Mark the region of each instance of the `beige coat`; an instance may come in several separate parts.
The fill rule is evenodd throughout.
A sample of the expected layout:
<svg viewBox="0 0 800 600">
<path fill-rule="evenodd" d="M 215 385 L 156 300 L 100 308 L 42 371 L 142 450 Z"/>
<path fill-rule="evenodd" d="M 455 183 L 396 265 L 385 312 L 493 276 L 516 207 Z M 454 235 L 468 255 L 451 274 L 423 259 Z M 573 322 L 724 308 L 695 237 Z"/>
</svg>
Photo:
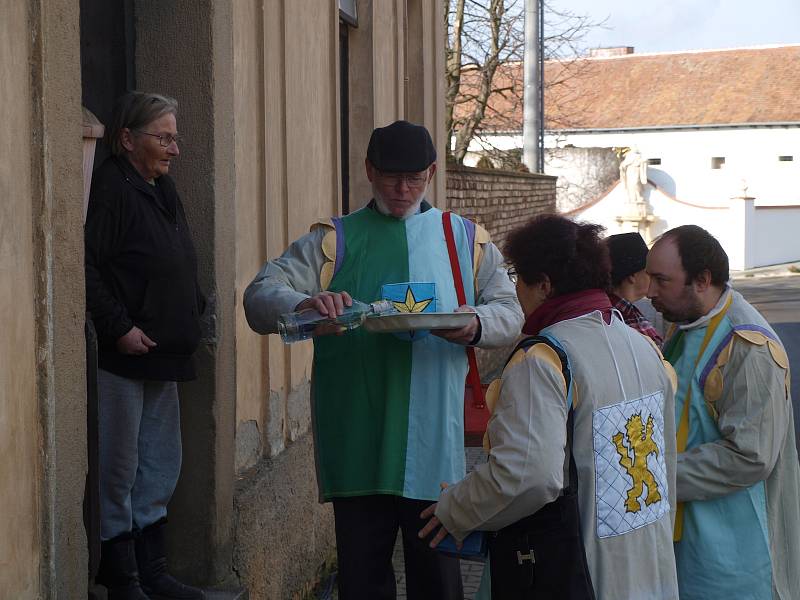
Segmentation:
<svg viewBox="0 0 800 600">
<path fill-rule="evenodd" d="M 581 520 L 587 559 L 597 599 L 678 599 L 672 540 L 675 500 L 675 473 L 674 374 L 650 340 L 625 325 L 616 314 L 610 325 L 605 325 L 599 311 L 552 325 L 546 332 L 560 341 L 569 358 L 574 384 L 575 426 L 573 448 L 578 471 Z M 543 343 L 517 352 L 503 372 L 498 398 L 487 430 L 491 448 L 488 462 L 445 491 L 435 513 L 449 531 L 460 540 L 473 530 L 497 530 L 533 513 L 557 498 L 566 484 L 566 423 L 568 411 L 565 384 L 557 354 Z"/>
</svg>

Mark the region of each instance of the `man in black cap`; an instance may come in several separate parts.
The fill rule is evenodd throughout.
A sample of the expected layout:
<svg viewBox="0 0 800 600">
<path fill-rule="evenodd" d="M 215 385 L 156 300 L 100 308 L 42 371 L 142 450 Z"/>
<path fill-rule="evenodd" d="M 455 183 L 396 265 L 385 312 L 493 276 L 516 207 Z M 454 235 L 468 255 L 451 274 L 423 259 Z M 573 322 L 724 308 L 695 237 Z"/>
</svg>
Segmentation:
<svg viewBox="0 0 800 600">
<path fill-rule="evenodd" d="M 311 232 L 293 243 L 281 257 L 267 263 L 244 293 L 245 312 L 251 328 L 260 333 L 276 333 L 278 315 L 311 307 L 324 315 L 339 315 L 355 299 L 366 302 L 388 298 L 400 312 L 468 312 L 471 316 L 458 329 L 374 334 L 361 327 L 340 336 L 314 337 L 312 403 L 318 483 L 321 500 L 333 502 L 337 541 L 340 599 L 394 599 L 395 589 L 392 555 L 398 529 L 402 530 L 408 599 L 457 599 L 463 597 L 458 560 L 433 551 L 416 533 L 425 525 L 419 514 L 440 496 L 440 483 L 459 481 L 465 474 L 463 423 L 466 346 L 492 347 L 512 344 L 524 319 L 501 256 L 485 229 L 457 215 L 440 212 L 425 200 L 427 188 L 436 170 L 436 154 L 429 132 L 421 126 L 401 120 L 372 132 L 365 165 L 373 196 L 367 207 L 313 226 Z M 460 281 L 466 302 L 457 301 L 456 281 Z"/>
<path fill-rule="evenodd" d="M 612 288 L 609 296 L 613 305 L 623 316 L 625 323 L 652 339 L 660 348 L 663 343 L 663 338 L 658 331 L 634 304 L 646 296 L 649 284 L 649 276 L 645 270 L 648 248 L 642 236 L 637 232 L 610 235 L 607 239 L 612 265 L 611 277 L 612 281 Z"/>
</svg>

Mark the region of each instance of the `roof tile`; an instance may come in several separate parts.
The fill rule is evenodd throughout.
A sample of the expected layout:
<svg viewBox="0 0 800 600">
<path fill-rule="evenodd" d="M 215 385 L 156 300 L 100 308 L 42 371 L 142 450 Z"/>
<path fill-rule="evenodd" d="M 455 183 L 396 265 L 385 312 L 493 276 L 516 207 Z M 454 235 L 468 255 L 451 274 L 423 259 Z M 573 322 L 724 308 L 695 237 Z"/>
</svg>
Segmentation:
<svg viewBox="0 0 800 600">
<path fill-rule="evenodd" d="M 800 122 L 800 45 L 787 46 L 629 55 L 604 58 L 585 58 L 568 61 L 548 61 L 545 66 L 545 105 L 547 129 L 604 129 L 790 122 Z M 491 99 L 483 129 L 491 131 L 517 131 L 522 129 L 522 104 L 511 94 L 503 96 L 495 94 Z M 498 86 L 522 90 L 522 63 L 503 65 L 495 75 Z M 470 76 L 465 72 L 461 89 L 469 90 Z"/>
</svg>

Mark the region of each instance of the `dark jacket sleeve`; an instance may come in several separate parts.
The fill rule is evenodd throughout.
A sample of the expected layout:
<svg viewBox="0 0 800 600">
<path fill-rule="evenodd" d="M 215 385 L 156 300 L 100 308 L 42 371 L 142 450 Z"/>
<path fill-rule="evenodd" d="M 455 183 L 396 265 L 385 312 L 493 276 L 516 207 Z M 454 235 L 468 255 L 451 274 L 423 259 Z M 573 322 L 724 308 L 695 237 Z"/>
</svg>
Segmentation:
<svg viewBox="0 0 800 600">
<path fill-rule="evenodd" d="M 103 265 L 116 252 L 116 245 L 122 234 L 121 217 L 118 203 L 110 203 L 97 196 L 111 191 L 108 187 L 99 185 L 100 189 L 93 189 L 88 208 L 85 229 L 85 272 L 87 308 L 91 314 L 99 339 L 107 341 L 115 341 L 130 331 L 134 324 L 130 318 L 124 305 L 115 298 L 103 276 Z"/>
</svg>

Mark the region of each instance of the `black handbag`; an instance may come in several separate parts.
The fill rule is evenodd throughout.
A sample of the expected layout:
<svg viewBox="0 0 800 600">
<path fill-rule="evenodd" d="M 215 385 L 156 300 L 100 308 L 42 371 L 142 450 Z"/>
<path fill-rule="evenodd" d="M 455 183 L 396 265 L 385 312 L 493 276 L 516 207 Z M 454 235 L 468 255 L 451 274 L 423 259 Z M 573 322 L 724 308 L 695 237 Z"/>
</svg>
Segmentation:
<svg viewBox="0 0 800 600">
<path fill-rule="evenodd" d="M 569 454 L 569 483 L 561 496 L 535 513 L 516 522 L 489 536 L 488 544 L 491 575 L 491 600 L 596 600 L 587 564 L 580 524 L 577 471 L 572 450 L 574 411 L 570 402 L 567 424 L 567 450 Z M 571 385 L 571 375 L 566 354 L 557 343 L 545 336 L 535 336 L 521 341 L 515 350 L 529 347 L 537 343 L 546 343 L 559 354 L 568 390 Z"/>
</svg>

